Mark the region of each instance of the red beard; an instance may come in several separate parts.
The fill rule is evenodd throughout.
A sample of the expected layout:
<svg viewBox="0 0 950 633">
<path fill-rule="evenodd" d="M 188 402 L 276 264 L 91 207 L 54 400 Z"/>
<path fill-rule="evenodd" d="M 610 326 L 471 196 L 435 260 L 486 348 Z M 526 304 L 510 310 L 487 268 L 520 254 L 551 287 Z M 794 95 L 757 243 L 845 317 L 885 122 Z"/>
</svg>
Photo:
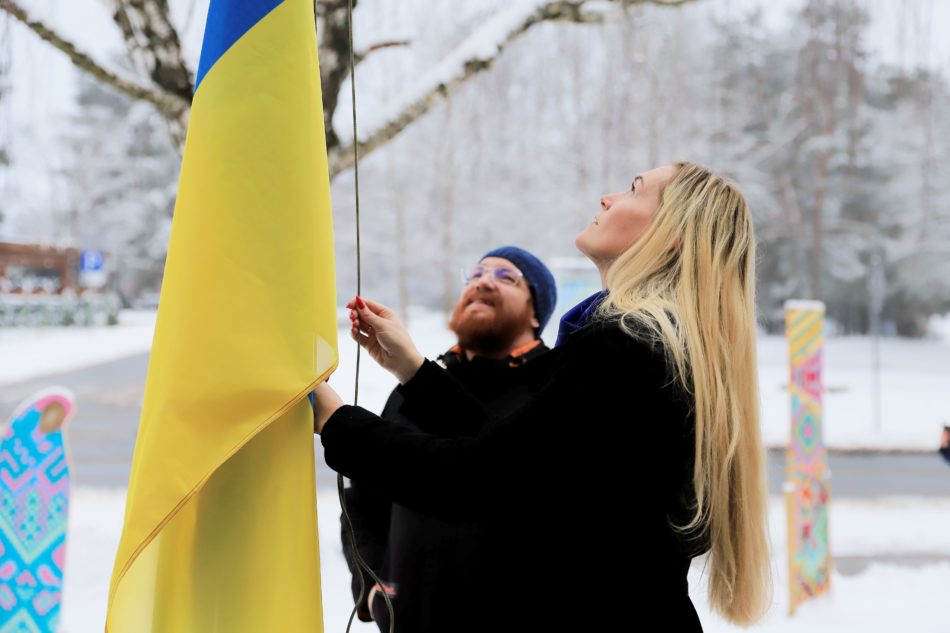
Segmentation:
<svg viewBox="0 0 950 633">
<path fill-rule="evenodd" d="M 483 355 L 507 354 L 511 350 L 515 340 L 527 330 L 533 331 L 531 322 L 533 314 L 530 298 L 524 303 L 513 307 L 503 303 L 499 296 L 475 291 L 463 296 L 456 305 L 448 326 L 456 335 L 461 348 Z M 492 303 L 492 310 L 467 311 L 468 306 L 477 298 Z"/>
</svg>

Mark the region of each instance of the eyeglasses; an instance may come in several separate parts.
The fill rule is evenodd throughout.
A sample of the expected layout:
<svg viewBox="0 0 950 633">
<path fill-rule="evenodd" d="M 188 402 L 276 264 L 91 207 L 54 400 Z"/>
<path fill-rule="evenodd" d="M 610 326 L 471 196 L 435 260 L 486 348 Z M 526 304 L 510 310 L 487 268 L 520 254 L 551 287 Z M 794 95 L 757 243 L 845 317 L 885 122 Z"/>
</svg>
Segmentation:
<svg viewBox="0 0 950 633">
<path fill-rule="evenodd" d="M 470 284 L 477 281 L 486 275 L 491 275 L 497 283 L 512 286 L 517 285 L 520 279 L 524 277 L 522 272 L 514 268 L 502 266 L 495 267 L 482 265 L 478 265 L 470 270 L 462 270 L 462 278 L 465 284 Z"/>
</svg>

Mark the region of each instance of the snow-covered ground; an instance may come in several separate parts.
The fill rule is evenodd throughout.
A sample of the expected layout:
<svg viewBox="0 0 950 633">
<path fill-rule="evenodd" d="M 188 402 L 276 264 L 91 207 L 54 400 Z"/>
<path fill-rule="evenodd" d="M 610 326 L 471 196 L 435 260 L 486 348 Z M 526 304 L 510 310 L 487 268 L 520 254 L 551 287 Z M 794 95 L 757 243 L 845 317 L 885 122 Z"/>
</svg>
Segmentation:
<svg viewBox="0 0 950 633">
<path fill-rule="evenodd" d="M 764 622 L 752 630 L 778 633 L 786 631 L 888 633 L 904 630 L 916 633 L 947 633 L 946 598 L 950 582 L 950 562 L 939 562 L 913 567 L 874 563 L 856 575 L 834 574 L 831 595 L 803 605 L 794 618 L 788 618 L 784 550 L 784 507 L 780 498 L 772 498 L 770 522 L 775 582 L 775 605 Z M 125 490 L 76 489 L 73 495 L 68 545 L 62 633 L 99 633 L 104 621 L 108 585 L 123 518 Z M 881 501 L 836 500 L 832 503 L 830 521 L 833 554 L 838 556 L 921 555 L 950 559 L 950 499 L 928 500 L 898 498 Z M 352 604 L 348 575 L 339 538 L 339 505 L 335 488 L 320 486 L 318 505 L 325 627 L 327 633 L 343 633 Z M 695 561 L 690 576 L 691 593 L 706 632 L 740 631 L 710 613 L 706 599 L 702 561 Z M 352 631 L 377 631 L 373 625 L 355 622 Z M 581 511 L 581 500 L 576 500 L 577 511 Z"/>
<path fill-rule="evenodd" d="M 868 500 L 839 499 L 832 502 L 829 521 L 832 557 L 881 557 L 885 562 L 871 562 L 857 573 L 845 575 L 836 571 L 832 577 L 830 594 L 803 604 L 794 617 L 788 617 L 787 561 L 785 557 L 786 519 L 783 499 L 774 496 L 770 501 L 770 529 L 773 552 L 774 605 L 764 620 L 751 630 L 773 633 L 809 631 L 813 633 L 862 632 L 866 633 L 906 631 L 917 633 L 946 633 L 950 630 L 945 613 L 946 595 L 950 582 L 950 499 L 926 500 L 899 498 Z M 690 571 L 690 593 L 707 633 L 736 632 L 744 630 L 730 625 L 711 612 L 705 595 L 706 585 L 701 561 L 696 560 Z M 894 559 L 926 561 L 917 566 L 893 564 Z"/>
<path fill-rule="evenodd" d="M 940 421 L 950 419 L 950 338 L 931 340 L 883 339 L 880 346 L 880 379 L 881 428 L 875 429 L 871 340 L 865 337 L 832 337 L 827 340 L 825 355 L 825 387 L 824 435 L 827 446 L 838 449 L 910 450 L 934 450 L 938 442 Z M 154 325 L 154 313 L 123 312 L 120 326 L 107 328 L 0 329 L 0 385 L 94 365 L 149 349 Z M 759 361 L 763 432 L 767 445 L 780 448 L 787 443 L 789 432 L 787 345 L 781 336 L 764 336 L 759 339 Z M 409 326 L 421 351 L 433 358 L 453 344 L 441 313 L 420 310 L 410 313 Z M 366 357 L 361 364 L 360 404 L 379 411 L 395 381 Z M 353 397 L 354 345 L 345 330 L 340 331 L 341 364 L 331 382 L 345 398 Z"/>
<path fill-rule="evenodd" d="M 0 328 L 0 384 L 7 384 L 79 369 L 149 350 L 155 325 L 155 312 L 126 310 L 120 313 L 119 326 L 80 327 Z"/>
</svg>

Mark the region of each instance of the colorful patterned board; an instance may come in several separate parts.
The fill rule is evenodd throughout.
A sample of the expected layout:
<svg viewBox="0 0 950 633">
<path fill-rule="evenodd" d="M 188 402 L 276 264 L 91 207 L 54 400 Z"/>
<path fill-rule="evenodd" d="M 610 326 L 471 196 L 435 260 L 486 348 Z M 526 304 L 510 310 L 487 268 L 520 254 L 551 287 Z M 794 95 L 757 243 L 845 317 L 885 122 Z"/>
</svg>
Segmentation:
<svg viewBox="0 0 950 633">
<path fill-rule="evenodd" d="M 62 594 L 70 481 L 63 429 L 75 409 L 73 396 L 65 389 L 50 389 L 34 394 L 16 409 L 8 426 L 4 428 L 0 445 L 0 490 L 2 494 L 0 513 L 0 633 L 51 633 L 56 632 Z"/>
<path fill-rule="evenodd" d="M 788 526 L 789 587 L 790 591 L 789 613 L 793 614 L 799 605 L 809 598 L 826 593 L 830 587 L 831 558 L 828 534 L 828 510 L 831 474 L 822 437 L 822 363 L 825 306 L 821 302 L 794 301 L 785 304 L 786 334 L 789 345 L 790 373 L 789 387 L 791 403 L 791 435 L 786 458 L 787 479 L 785 490 Z"/>
</svg>

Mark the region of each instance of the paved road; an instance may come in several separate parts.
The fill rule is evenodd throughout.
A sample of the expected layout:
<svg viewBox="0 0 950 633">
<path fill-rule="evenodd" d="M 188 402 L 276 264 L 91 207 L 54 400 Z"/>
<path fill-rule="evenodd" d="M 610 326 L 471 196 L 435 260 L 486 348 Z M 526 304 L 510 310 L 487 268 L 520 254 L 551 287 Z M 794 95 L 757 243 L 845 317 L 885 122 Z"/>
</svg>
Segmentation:
<svg viewBox="0 0 950 633">
<path fill-rule="evenodd" d="M 12 385 L 0 386 L 0 416 L 7 417 L 18 402 L 36 390 L 57 383 L 73 390 L 78 400 L 78 411 L 71 424 L 70 436 L 72 461 L 76 480 L 79 485 L 123 487 L 127 484 L 146 375 L 148 355 L 144 353 L 89 368 Z M 870 497 L 900 495 L 950 497 L 950 467 L 934 454 L 835 454 L 830 459 L 833 476 L 833 495 L 841 497 Z M 784 453 L 770 450 L 768 463 L 770 492 L 779 493 L 784 479 Z M 336 486 L 336 477 L 319 458 L 318 463 L 318 483 L 322 486 Z"/>
</svg>

